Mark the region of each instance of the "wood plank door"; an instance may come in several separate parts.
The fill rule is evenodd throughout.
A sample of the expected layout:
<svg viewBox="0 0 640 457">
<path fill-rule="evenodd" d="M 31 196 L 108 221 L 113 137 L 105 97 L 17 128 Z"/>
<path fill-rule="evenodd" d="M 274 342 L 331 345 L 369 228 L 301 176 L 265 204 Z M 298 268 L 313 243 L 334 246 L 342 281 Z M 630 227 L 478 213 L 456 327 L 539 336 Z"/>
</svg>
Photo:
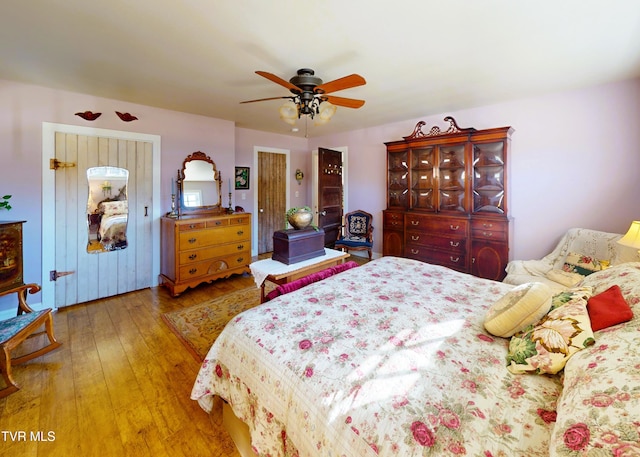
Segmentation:
<svg viewBox="0 0 640 457">
<path fill-rule="evenodd" d="M 323 148 L 319 148 L 318 153 L 318 176 L 317 180 L 318 210 L 318 227 L 323 229 L 325 233 L 325 247 L 333 248 L 341 230 L 343 211 L 343 167 L 342 152 Z"/>
<path fill-rule="evenodd" d="M 55 280 L 55 307 L 62 307 L 141 289 L 151 286 L 152 266 L 152 213 L 153 161 L 152 146 L 150 142 L 55 132 L 55 158 L 63 164 L 55 172 L 55 267 L 58 276 Z M 128 206 L 128 218 L 126 230 L 127 247 L 99 253 L 91 252 L 90 245 L 89 188 L 87 173 L 88 168 L 104 166 L 115 167 L 128 170 L 127 194 Z"/>
<path fill-rule="evenodd" d="M 258 254 L 273 252 L 273 232 L 285 229 L 286 197 L 286 176 L 287 155 L 282 153 L 266 152 L 258 151 L 258 158 Z"/>
</svg>

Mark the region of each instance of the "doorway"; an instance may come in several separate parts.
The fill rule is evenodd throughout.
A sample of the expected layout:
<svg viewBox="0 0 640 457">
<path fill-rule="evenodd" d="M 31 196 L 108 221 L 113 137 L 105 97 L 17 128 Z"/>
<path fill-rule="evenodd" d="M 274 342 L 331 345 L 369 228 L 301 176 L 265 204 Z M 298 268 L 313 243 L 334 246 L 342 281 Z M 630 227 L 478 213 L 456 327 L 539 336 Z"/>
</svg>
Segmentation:
<svg viewBox="0 0 640 457">
<path fill-rule="evenodd" d="M 337 147 L 330 149 L 322 148 L 312 151 L 312 200 L 314 215 L 314 223 L 325 231 L 325 246 L 332 248 L 341 229 L 343 215 L 348 211 L 348 147 Z"/>
<path fill-rule="evenodd" d="M 58 124 L 43 123 L 43 167 L 42 188 L 43 192 L 42 269 L 42 299 L 56 308 L 139 289 L 158 285 L 159 266 L 160 166 L 160 136 Z M 89 191 L 86 175 L 87 168 L 98 165 L 122 166 L 133 173 L 129 186 L 129 221 L 127 231 L 129 246 L 125 249 L 96 254 L 87 252 L 89 232 L 87 214 Z M 58 170 L 51 169 L 51 158 L 60 161 Z"/>
<path fill-rule="evenodd" d="M 284 229 L 284 219 L 286 210 L 290 204 L 289 194 L 290 190 L 289 176 L 290 166 L 289 150 L 260 147 L 254 147 L 254 168 L 255 172 L 252 180 L 256 190 L 254 194 L 254 224 L 255 229 L 253 246 L 255 250 L 252 255 L 267 253 L 273 251 L 273 232 Z"/>
</svg>

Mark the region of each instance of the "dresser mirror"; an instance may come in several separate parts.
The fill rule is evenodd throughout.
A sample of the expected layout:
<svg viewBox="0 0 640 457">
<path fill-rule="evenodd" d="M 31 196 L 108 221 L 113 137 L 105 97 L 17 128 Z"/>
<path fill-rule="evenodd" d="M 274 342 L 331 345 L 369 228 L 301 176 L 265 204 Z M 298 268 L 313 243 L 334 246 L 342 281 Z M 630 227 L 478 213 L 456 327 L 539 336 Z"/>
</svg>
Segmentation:
<svg viewBox="0 0 640 457">
<path fill-rule="evenodd" d="M 214 161 L 203 152 L 198 151 L 191 154 L 184 160 L 182 169 L 179 174 L 178 184 L 179 194 L 180 214 L 184 215 L 205 213 L 220 212 L 222 209 L 221 178 L 220 173 L 217 169 Z"/>
</svg>

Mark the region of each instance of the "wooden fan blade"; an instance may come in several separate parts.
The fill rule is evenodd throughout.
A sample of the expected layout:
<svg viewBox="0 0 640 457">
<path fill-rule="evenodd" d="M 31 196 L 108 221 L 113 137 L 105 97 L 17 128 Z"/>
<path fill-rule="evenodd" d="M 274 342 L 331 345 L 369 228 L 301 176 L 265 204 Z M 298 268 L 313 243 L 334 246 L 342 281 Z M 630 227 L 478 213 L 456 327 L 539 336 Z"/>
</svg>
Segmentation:
<svg viewBox="0 0 640 457">
<path fill-rule="evenodd" d="M 339 106 L 351 108 L 355 108 L 356 109 L 361 107 L 365 104 L 364 100 L 340 97 L 328 95 L 323 95 L 320 99 L 327 101 L 332 104 Z"/>
<path fill-rule="evenodd" d="M 365 80 L 361 75 L 353 74 L 319 85 L 314 88 L 314 92 L 321 94 L 325 93 L 329 93 L 346 89 L 359 86 L 366 84 Z"/>
<path fill-rule="evenodd" d="M 285 96 L 281 96 L 283 97 L 274 97 L 259 99 L 244 101 L 240 102 L 240 104 L 258 102 L 271 100 L 284 99 L 289 99 L 293 97 Z"/>
<path fill-rule="evenodd" d="M 267 79 L 288 89 L 297 93 L 301 92 L 300 88 L 289 82 L 271 73 L 262 71 L 256 71 L 255 73 Z"/>
</svg>

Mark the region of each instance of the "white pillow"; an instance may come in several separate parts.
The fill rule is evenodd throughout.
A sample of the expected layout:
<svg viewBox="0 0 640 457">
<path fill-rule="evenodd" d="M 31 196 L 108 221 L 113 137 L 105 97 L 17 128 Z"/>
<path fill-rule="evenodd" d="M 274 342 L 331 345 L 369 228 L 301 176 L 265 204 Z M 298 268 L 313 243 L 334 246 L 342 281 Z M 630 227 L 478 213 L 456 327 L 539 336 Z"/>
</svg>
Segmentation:
<svg viewBox="0 0 640 457">
<path fill-rule="evenodd" d="M 507 338 L 522 330 L 528 326 L 537 322 L 549 312 L 552 302 L 553 291 L 548 285 L 538 282 L 530 282 L 515 287 L 491 306 L 486 314 L 484 325 L 486 330 L 493 335 Z"/>
</svg>

